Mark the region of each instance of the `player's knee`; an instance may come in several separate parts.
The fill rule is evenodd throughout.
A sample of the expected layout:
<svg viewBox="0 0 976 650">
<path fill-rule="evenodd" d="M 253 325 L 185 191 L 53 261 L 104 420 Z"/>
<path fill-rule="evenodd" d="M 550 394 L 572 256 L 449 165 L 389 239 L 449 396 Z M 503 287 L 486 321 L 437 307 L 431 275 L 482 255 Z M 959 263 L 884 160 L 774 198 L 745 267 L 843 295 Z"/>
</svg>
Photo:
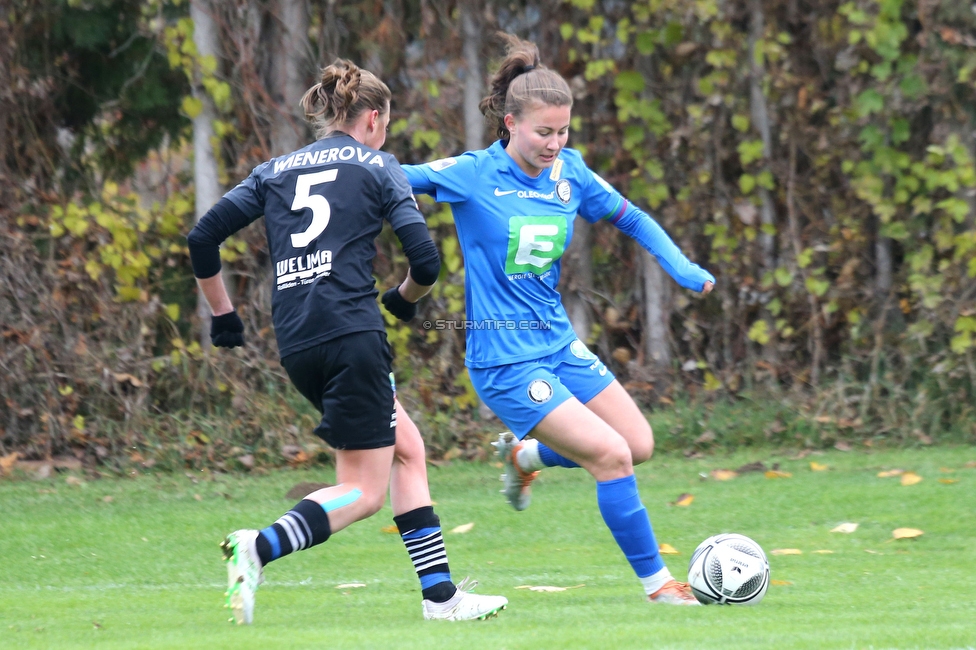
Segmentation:
<svg viewBox="0 0 976 650">
<path fill-rule="evenodd" d="M 652 430 L 649 424 L 645 424 L 631 439 L 630 444 L 633 464 L 638 465 L 647 461 L 652 457 L 654 449 L 654 439 Z"/>
<path fill-rule="evenodd" d="M 426 462 L 425 451 L 423 440 L 415 426 L 410 426 L 412 428 L 397 432 L 397 439 L 394 454 L 394 461 L 400 464 L 405 465 L 423 464 Z"/>
<path fill-rule="evenodd" d="M 371 516 L 380 511 L 385 503 L 386 494 L 385 490 L 376 490 L 363 493 L 363 500 L 362 507 L 365 512 L 363 518 Z"/>
<path fill-rule="evenodd" d="M 602 472 L 621 473 L 629 473 L 632 469 L 633 465 L 632 454 L 630 448 L 625 440 L 618 435 L 613 438 L 606 441 L 606 445 L 601 451 L 596 460 L 596 464 Z"/>
</svg>

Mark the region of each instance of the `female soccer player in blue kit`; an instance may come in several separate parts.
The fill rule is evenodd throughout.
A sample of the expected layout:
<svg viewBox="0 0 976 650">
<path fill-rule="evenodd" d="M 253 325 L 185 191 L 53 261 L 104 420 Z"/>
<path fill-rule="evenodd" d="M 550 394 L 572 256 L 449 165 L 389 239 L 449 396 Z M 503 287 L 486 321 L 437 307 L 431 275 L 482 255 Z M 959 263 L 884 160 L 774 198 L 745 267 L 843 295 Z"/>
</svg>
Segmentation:
<svg viewBox="0 0 976 650">
<path fill-rule="evenodd" d="M 508 55 L 493 78 L 491 92 L 480 106 L 500 138 L 490 148 L 403 169 L 414 191 L 451 204 L 466 266 L 466 319 L 476 324 L 466 332 L 466 364 L 478 395 L 515 434 L 504 433 L 496 445 L 506 465 L 506 496 L 517 510 L 528 506 L 530 482 L 543 466 L 583 467 L 596 479 L 598 505 L 605 522 L 639 578 L 650 601 L 678 605 L 698 605 L 687 584 L 676 581 L 662 562 L 646 511 L 640 500 L 632 465 L 648 460 L 653 450 L 653 433 L 639 409 L 602 361 L 576 337 L 556 289 L 560 272 L 560 258 L 569 244 L 577 213 L 589 222 L 607 221 L 640 242 L 681 286 L 707 294 L 714 287 L 714 276 L 689 261 L 652 218 L 632 204 L 588 168 L 577 151 L 566 148 L 573 96 L 561 75 L 540 65 L 537 46 L 507 35 Z"/>
<path fill-rule="evenodd" d="M 257 166 L 249 177 L 225 195 L 187 236 L 197 282 L 213 311 L 211 338 L 217 347 L 243 346 L 243 325 L 225 289 L 220 272 L 219 243 L 263 214 L 276 284 L 271 306 L 281 361 L 294 385 L 323 415 L 315 433 L 336 449 L 336 486 L 315 491 L 263 530 L 245 529 L 231 533 L 222 544 L 228 571 L 227 603 L 239 625 L 252 623 L 255 594 L 267 563 L 325 542 L 332 534 L 379 511 L 389 487 L 394 519 L 421 582 L 423 615 L 428 619 L 466 620 L 489 617 L 507 605 L 507 598 L 472 594 L 466 580 L 453 584 L 438 517 L 434 513 L 428 489 L 424 445 L 418 430 L 396 400 L 384 323 L 377 305 L 372 269 L 376 238 L 385 220 L 390 222 L 411 265 L 404 283 L 385 292 L 382 301 L 390 312 L 404 321 L 416 315 L 416 303 L 437 280 L 440 259 L 396 158 L 379 150 L 385 143 L 391 95 L 387 86 L 371 73 L 341 59 L 322 70 L 321 81 L 307 92 L 301 103 L 320 139 L 300 150 Z"/>
</svg>

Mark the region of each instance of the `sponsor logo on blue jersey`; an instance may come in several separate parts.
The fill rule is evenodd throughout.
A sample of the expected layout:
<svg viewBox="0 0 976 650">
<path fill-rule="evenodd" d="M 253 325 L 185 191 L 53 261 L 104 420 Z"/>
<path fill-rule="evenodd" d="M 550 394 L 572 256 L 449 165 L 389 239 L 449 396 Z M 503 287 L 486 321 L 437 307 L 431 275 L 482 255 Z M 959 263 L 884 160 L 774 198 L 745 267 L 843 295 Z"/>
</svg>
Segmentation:
<svg viewBox="0 0 976 650">
<path fill-rule="evenodd" d="M 528 274 L 541 275 L 549 270 L 555 261 L 561 257 L 565 250 L 567 234 L 567 219 L 563 216 L 522 216 L 509 218 L 509 243 L 506 261 L 506 274 L 510 276 L 518 274 Z"/>
</svg>

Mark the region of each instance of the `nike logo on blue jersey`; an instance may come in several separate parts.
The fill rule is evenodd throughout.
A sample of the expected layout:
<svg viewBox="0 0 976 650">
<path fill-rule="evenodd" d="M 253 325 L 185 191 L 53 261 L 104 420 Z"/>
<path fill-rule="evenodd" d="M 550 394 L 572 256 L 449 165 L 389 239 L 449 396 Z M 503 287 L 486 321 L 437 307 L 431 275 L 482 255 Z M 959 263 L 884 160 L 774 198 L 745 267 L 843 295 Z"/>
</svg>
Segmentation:
<svg viewBox="0 0 976 650">
<path fill-rule="evenodd" d="M 517 190 L 509 190 L 503 191 L 496 187 L 494 191 L 494 195 L 499 197 L 508 195 L 517 192 Z"/>
</svg>

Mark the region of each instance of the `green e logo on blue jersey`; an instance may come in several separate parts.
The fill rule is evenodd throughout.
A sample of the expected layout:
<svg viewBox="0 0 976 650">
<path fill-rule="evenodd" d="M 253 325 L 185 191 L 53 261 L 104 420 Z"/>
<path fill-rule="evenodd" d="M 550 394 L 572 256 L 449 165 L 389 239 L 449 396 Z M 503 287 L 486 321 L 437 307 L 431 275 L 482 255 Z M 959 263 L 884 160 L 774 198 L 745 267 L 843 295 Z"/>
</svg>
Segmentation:
<svg viewBox="0 0 976 650">
<path fill-rule="evenodd" d="M 564 252 L 567 234 L 566 216 L 546 216 L 532 217 L 524 216 L 510 218 L 509 246 L 506 261 L 506 274 L 530 273 L 541 274 L 550 268 L 553 262 L 561 257 Z"/>
</svg>

